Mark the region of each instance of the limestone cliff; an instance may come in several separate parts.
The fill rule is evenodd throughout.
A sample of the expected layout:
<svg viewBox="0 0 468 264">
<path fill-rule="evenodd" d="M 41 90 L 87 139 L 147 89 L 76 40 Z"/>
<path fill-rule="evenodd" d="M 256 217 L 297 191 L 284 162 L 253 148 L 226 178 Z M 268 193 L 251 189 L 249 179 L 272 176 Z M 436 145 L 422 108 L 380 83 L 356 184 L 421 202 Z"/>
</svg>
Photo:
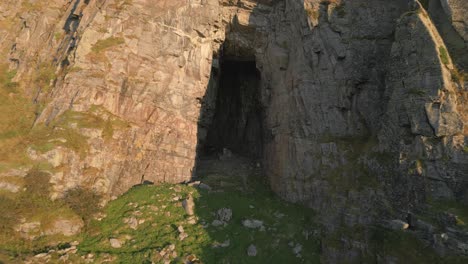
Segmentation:
<svg viewBox="0 0 468 264">
<path fill-rule="evenodd" d="M 433 210 L 432 202 L 450 201 L 468 206 L 468 80 L 465 73 L 468 69 L 468 2 L 461 0 L 396 1 L 378 0 L 173 0 L 169 1 L 129 0 L 71 0 L 67 1 L 7 0 L 0 3 L 0 53 L 4 71 L 15 72 L 12 82 L 20 93 L 9 93 L 10 98 L 27 97 L 35 109 L 32 129 L 50 129 L 40 144 L 33 141 L 23 149 L 31 162 L 48 164 L 54 199 L 78 186 L 93 189 L 109 197 L 121 194 L 134 185 L 146 181 L 171 183 L 189 181 L 195 175 L 197 152 L 213 135 L 208 130 L 216 121 L 216 99 L 223 59 L 255 61 L 260 80 L 250 89 L 257 89 L 246 102 L 259 105 L 254 109 L 261 114 L 251 120 L 262 125 L 251 129 L 256 137 L 246 137 L 262 161 L 262 166 L 273 190 L 283 198 L 315 209 L 330 237 L 345 228 L 386 225 L 390 220 L 419 216 L 445 223 Z M 451 225 L 448 239 L 441 238 L 441 231 L 418 231 L 414 234 L 441 252 L 468 254 L 467 233 Z M 358 259 L 373 249 L 369 242 L 340 232 L 341 249 L 323 242 L 330 263 L 349 258 Z M 29 160 L 17 166 L 5 158 L 4 175 L 27 169 Z M 246 127 L 253 109 L 239 104 L 242 120 L 238 127 Z M 372 237 L 370 229 L 364 232 L 363 237 Z"/>
</svg>

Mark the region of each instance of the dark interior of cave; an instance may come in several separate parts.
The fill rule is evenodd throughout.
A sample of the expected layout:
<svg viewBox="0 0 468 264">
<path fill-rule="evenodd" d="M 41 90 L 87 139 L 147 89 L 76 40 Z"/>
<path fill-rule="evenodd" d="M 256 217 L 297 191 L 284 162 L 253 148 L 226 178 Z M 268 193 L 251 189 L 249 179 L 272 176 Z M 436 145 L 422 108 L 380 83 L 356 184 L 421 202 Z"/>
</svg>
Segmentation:
<svg viewBox="0 0 468 264">
<path fill-rule="evenodd" d="M 238 58 L 221 60 L 217 78 L 215 107 L 211 122 L 208 128 L 206 138 L 199 153 L 203 156 L 210 156 L 222 153 L 224 148 L 228 149 L 233 153 L 240 156 L 251 158 L 260 158 L 262 151 L 262 113 L 259 101 L 259 94 L 260 74 L 256 67 L 255 60 L 243 60 Z"/>
</svg>

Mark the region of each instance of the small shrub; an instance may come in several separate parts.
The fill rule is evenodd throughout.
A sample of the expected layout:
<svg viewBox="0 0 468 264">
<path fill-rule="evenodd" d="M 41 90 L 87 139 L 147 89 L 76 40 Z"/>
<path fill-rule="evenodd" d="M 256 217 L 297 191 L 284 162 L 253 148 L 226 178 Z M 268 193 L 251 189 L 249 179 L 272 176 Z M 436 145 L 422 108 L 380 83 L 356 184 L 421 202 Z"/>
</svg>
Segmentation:
<svg viewBox="0 0 468 264">
<path fill-rule="evenodd" d="M 461 83 L 459 84 L 463 85 L 465 81 L 465 77 L 468 75 L 462 71 L 457 70 L 459 69 L 454 68 L 450 70 L 452 82 Z"/>
<path fill-rule="evenodd" d="M 35 84 L 43 89 L 43 92 L 47 92 L 49 90 L 51 81 L 55 79 L 56 77 L 54 66 L 51 64 L 45 63 L 41 63 L 38 68 L 35 76 L 34 79 Z"/>
<path fill-rule="evenodd" d="M 10 71 L 6 70 L 6 66 L 2 66 L 4 67 L 0 67 L 0 88 L 3 88 L 5 91 L 10 92 L 16 92 L 16 88 L 18 87 L 18 83 L 12 81 L 13 79 L 16 75 L 16 70 Z"/>
<path fill-rule="evenodd" d="M 59 41 L 62 37 L 62 33 L 60 32 L 56 32 L 54 35 L 54 39 L 57 41 Z"/>
<path fill-rule="evenodd" d="M 413 88 L 414 89 L 409 89 L 406 93 L 409 95 L 419 96 L 423 96 L 427 93 L 425 91 L 421 89 L 417 89 Z"/>
<path fill-rule="evenodd" d="M 94 191 L 78 187 L 67 192 L 64 197 L 63 200 L 70 208 L 86 222 L 89 222 L 92 218 L 94 214 L 98 212 L 100 208 L 99 204 L 102 197 Z"/>
<path fill-rule="evenodd" d="M 48 173 L 41 171 L 37 168 L 32 168 L 25 177 L 25 182 L 24 187 L 26 188 L 26 192 L 27 194 L 32 196 L 39 197 L 48 198 L 50 193 L 50 176 Z"/>
<path fill-rule="evenodd" d="M 442 63 L 446 65 L 450 64 L 449 63 L 449 56 L 447 51 L 445 47 L 441 46 L 440 45 L 439 50 L 440 58 Z"/>
</svg>

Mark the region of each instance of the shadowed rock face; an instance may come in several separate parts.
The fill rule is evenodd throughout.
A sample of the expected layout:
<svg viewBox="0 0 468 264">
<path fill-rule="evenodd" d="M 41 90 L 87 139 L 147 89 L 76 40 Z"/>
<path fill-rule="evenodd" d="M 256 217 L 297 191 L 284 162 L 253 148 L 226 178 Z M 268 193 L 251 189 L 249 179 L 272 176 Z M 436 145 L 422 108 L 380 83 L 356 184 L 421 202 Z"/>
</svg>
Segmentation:
<svg viewBox="0 0 468 264">
<path fill-rule="evenodd" d="M 221 74 L 217 91 L 216 107 L 214 116 L 209 128 L 203 154 L 209 154 L 215 152 L 222 152 L 223 148 L 226 148 L 242 155 L 256 158 L 260 158 L 262 154 L 262 122 L 262 111 L 258 97 L 260 77 L 256 68 L 255 61 L 239 61 L 230 60 L 221 62 Z"/>
<path fill-rule="evenodd" d="M 86 185 L 110 196 L 120 194 L 132 186 L 146 180 L 154 182 L 183 182 L 191 179 L 197 152 L 197 144 L 213 143 L 217 148 L 229 147 L 240 152 L 261 155 L 264 170 L 275 192 L 289 201 L 302 203 L 317 210 L 328 231 L 333 232 L 340 226 L 373 225 L 389 219 L 405 219 L 409 212 L 424 212 L 428 200 L 450 199 L 468 204 L 468 158 L 467 149 L 468 121 L 467 84 L 461 72 L 466 71 L 467 37 L 467 1 L 424 0 L 428 13 L 415 1 L 360 0 L 350 1 L 291 0 L 275 1 L 233 1 L 201 0 L 195 1 L 97 0 L 51 1 L 27 11 L 23 1 L 10 1 L 0 3 L 0 17 L 12 23 L 0 23 L 0 48 L 2 59 L 18 71 L 16 78 L 28 96 L 46 106 L 38 113 L 37 124 L 51 123 L 68 110 L 84 113 L 93 112 L 95 108 L 126 123 L 124 128 L 114 130 L 110 138 L 104 138 L 98 128 L 77 128 L 87 139 L 89 149 L 83 157 L 62 146 L 43 156 L 31 155 L 38 159 L 49 160 L 62 170 L 51 176 L 57 196 L 74 186 Z M 235 68 L 219 69 L 219 62 L 231 56 L 255 62 L 260 77 L 245 75 L 239 84 Z M 29 80 L 38 70 L 41 63 L 53 64 L 57 76 L 49 92 L 30 84 Z M 230 93 L 222 96 L 220 73 L 232 77 Z M 355 249 L 341 255 L 333 251 L 331 262 L 356 257 L 356 247 L 347 245 Z M 241 82 L 253 78 L 244 90 Z M 254 144 L 254 148 L 246 149 L 241 146 Z M 261 115 L 249 114 L 258 109 Z M 90 169 L 100 172 L 89 175 Z"/>
</svg>

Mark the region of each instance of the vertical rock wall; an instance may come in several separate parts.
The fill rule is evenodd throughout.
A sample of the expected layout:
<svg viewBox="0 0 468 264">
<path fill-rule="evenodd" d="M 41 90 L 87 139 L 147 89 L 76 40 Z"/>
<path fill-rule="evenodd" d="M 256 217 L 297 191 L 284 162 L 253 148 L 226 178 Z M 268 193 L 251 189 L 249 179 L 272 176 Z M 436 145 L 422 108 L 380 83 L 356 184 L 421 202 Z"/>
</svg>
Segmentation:
<svg viewBox="0 0 468 264">
<path fill-rule="evenodd" d="M 404 219 L 409 213 L 425 211 L 429 200 L 450 200 L 467 203 L 468 170 L 467 137 L 468 131 L 467 86 L 464 78 L 466 45 L 466 1 L 423 0 L 427 13 L 417 1 L 358 0 L 352 1 L 293 0 L 261 1 L 174 0 L 169 1 L 126 0 L 49 1 L 46 5 L 41 0 L 3 1 L 0 5 L 0 49 L 11 69 L 17 69 L 15 80 L 20 81 L 23 90 L 39 107 L 36 126 L 64 120 L 71 114 L 80 113 L 81 119 L 74 118 L 68 125 L 87 139 L 84 156 L 62 146 L 44 153 L 28 150 L 31 159 L 48 161 L 54 168 L 51 172 L 56 197 L 77 186 L 85 186 L 110 195 L 117 195 L 145 180 L 156 182 L 181 182 L 190 180 L 196 157 L 197 142 L 205 140 L 207 127 L 214 114 L 214 97 L 209 88 L 216 89 L 212 68 L 221 55 L 255 59 L 261 75 L 260 101 L 262 109 L 263 167 L 274 191 L 287 200 L 315 208 L 327 231 L 332 233 L 343 227 L 376 225 L 393 218 Z M 368 248 L 364 243 L 359 249 L 353 241 L 344 239 L 351 250 L 337 253 L 328 247 L 332 262 L 355 257 Z M 47 89 L 37 85 L 35 74 L 48 67 L 55 73 Z M 91 125 L 83 121 L 83 116 L 111 121 L 111 134 L 105 125 Z"/>
</svg>

